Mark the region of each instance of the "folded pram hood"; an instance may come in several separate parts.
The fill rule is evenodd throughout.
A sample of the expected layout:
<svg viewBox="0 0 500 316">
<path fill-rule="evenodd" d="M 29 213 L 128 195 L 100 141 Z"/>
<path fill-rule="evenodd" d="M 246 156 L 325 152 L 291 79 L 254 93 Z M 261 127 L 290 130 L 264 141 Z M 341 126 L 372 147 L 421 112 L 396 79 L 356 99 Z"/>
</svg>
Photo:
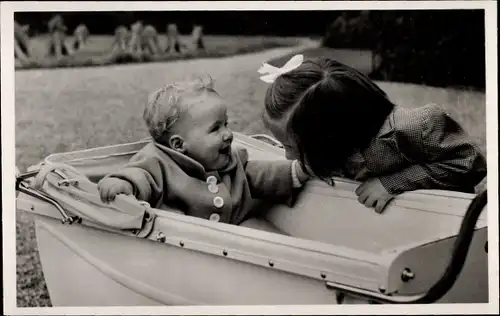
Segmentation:
<svg viewBox="0 0 500 316">
<path fill-rule="evenodd" d="M 148 234 L 145 224 L 152 221 L 156 214 L 147 211 L 148 207 L 147 203 L 140 203 L 134 197 L 119 195 L 113 203 L 106 203 L 101 200 L 96 184 L 90 181 L 87 176 L 70 165 L 63 163 L 54 163 L 47 161 L 41 166 L 37 175 L 31 183 L 32 188 L 41 191 L 59 203 L 65 210 L 81 219 L 99 226 L 102 226 L 112 230 L 116 230 L 135 234 L 141 232 L 141 236 Z"/>
</svg>

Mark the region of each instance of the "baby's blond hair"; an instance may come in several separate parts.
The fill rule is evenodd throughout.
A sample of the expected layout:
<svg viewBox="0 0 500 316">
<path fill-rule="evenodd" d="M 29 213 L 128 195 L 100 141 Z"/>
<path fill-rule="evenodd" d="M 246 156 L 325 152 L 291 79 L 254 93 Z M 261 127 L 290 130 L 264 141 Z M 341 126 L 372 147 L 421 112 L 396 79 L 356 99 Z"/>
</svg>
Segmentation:
<svg viewBox="0 0 500 316">
<path fill-rule="evenodd" d="M 150 94 L 145 108 L 143 114 L 143 118 L 150 134 L 154 140 L 161 143 L 164 136 L 170 134 L 175 124 L 181 116 L 182 113 L 186 108 L 181 105 L 187 105 L 184 101 L 186 97 L 197 96 L 206 92 L 216 92 L 213 88 L 213 79 L 208 75 L 208 80 L 201 77 L 193 80 L 176 83 L 176 82 L 166 85 Z"/>
</svg>

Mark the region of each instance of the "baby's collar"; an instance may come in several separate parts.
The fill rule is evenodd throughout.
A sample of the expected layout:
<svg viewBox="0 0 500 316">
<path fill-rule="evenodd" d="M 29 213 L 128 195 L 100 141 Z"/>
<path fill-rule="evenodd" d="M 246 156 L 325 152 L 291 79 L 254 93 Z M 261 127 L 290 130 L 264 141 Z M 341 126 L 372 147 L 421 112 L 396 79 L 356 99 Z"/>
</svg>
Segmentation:
<svg viewBox="0 0 500 316">
<path fill-rule="evenodd" d="M 232 145 L 231 152 L 231 161 L 227 167 L 223 169 L 214 171 L 206 171 L 202 164 L 190 157 L 186 155 L 176 151 L 168 147 L 153 141 L 157 148 L 158 148 L 170 156 L 188 175 L 201 179 L 205 179 L 209 175 L 226 173 L 230 171 L 236 167 L 238 159 L 237 154 L 234 147 Z"/>
</svg>

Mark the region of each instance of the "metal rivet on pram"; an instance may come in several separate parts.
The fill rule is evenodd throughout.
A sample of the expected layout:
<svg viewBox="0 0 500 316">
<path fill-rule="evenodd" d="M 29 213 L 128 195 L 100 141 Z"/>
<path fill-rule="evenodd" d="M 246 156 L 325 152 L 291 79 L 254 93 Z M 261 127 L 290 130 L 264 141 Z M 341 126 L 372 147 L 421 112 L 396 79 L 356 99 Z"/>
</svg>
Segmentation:
<svg viewBox="0 0 500 316">
<path fill-rule="evenodd" d="M 179 244 L 181 247 L 184 247 L 184 242 L 182 241 L 180 241 Z"/>
<path fill-rule="evenodd" d="M 274 266 L 274 262 L 271 260 L 270 259 L 268 263 L 269 265 L 269 266 L 273 267 Z"/>
<path fill-rule="evenodd" d="M 165 233 L 159 232 L 158 233 L 156 239 L 157 241 L 161 242 L 165 242 L 166 238 L 167 237 L 163 234 Z"/>
<path fill-rule="evenodd" d="M 228 252 L 226 250 L 222 250 L 224 251 L 222 252 L 224 256 L 227 256 Z"/>
<path fill-rule="evenodd" d="M 214 213 L 210 215 L 209 220 L 217 222 L 220 221 L 220 215 L 216 213 Z"/>
<path fill-rule="evenodd" d="M 326 278 L 326 273 L 322 272 L 321 273 L 320 275 L 323 279 Z"/>
<path fill-rule="evenodd" d="M 140 204 L 149 208 L 150 208 L 150 204 L 148 202 L 144 201 L 140 200 L 142 201 L 138 201 L 139 203 Z"/>
<path fill-rule="evenodd" d="M 60 221 L 64 224 L 70 224 L 70 225 L 74 223 L 81 223 L 82 219 L 80 217 L 76 216 L 71 216 L 65 215 L 63 219 Z"/>
<path fill-rule="evenodd" d="M 65 186 L 69 186 L 70 184 L 75 186 L 78 185 L 78 180 L 74 179 L 64 179 L 59 181 L 58 182 L 58 186 L 64 185 Z"/>
<path fill-rule="evenodd" d="M 401 278 L 403 282 L 407 282 L 411 280 L 415 277 L 415 274 L 408 268 L 406 268 L 402 271 Z"/>
<path fill-rule="evenodd" d="M 380 285 L 379 290 L 381 293 L 385 293 L 386 291 L 385 287 L 381 286 Z"/>
</svg>

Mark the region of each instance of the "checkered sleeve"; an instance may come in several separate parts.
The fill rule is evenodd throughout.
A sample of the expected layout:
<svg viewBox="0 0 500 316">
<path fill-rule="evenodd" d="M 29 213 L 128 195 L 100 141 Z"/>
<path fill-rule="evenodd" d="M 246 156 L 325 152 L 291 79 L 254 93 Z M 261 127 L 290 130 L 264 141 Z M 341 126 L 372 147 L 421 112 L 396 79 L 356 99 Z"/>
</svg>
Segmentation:
<svg viewBox="0 0 500 316">
<path fill-rule="evenodd" d="M 486 175 L 486 161 L 476 144 L 474 144 L 458 123 L 438 107 L 433 104 L 423 107 L 416 117 L 409 118 L 411 122 L 402 120 L 399 139 L 404 139 L 403 143 L 397 144 L 403 156 L 408 157 L 413 164 L 395 173 L 378 177 L 390 194 L 399 194 L 405 191 L 410 191 L 420 189 L 441 189 L 474 193 L 474 188 Z"/>
</svg>

